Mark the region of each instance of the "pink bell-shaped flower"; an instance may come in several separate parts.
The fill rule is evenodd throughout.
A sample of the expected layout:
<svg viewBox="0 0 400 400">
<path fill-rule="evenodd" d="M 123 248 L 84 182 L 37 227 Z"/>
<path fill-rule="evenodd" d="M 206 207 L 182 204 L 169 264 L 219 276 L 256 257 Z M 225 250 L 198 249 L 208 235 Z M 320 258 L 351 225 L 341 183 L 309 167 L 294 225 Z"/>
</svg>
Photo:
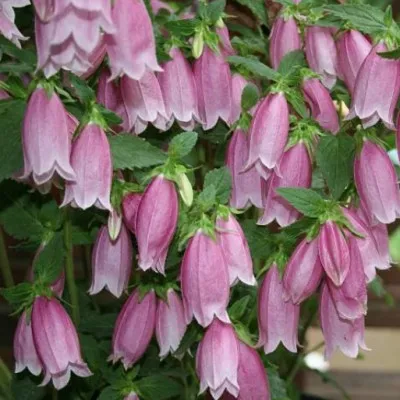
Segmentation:
<svg viewBox="0 0 400 400">
<path fill-rule="evenodd" d="M 330 28 L 315 26 L 311 26 L 306 29 L 305 44 L 307 61 L 311 69 L 322 76 L 322 84 L 329 89 L 332 89 L 336 82 L 336 78 L 338 74 L 338 56 L 334 40 Z"/>
<path fill-rule="evenodd" d="M 353 96 L 357 76 L 362 64 L 370 52 L 372 47 L 371 43 L 368 40 L 363 34 L 355 30 L 349 30 L 339 37 L 336 43 L 338 53 L 339 69 L 345 83 L 349 91 Z"/>
<path fill-rule="evenodd" d="M 295 19 L 291 16 L 287 18 L 280 16 L 275 21 L 272 28 L 270 39 L 270 45 L 269 49 L 270 55 L 270 59 L 272 67 L 277 70 L 282 59 L 285 55 L 293 51 L 301 49 L 302 43 L 299 31 Z"/>
<path fill-rule="evenodd" d="M 266 354 L 273 352 L 278 346 L 280 342 L 291 352 L 297 352 L 297 334 L 300 309 L 299 305 L 294 304 L 290 301 L 285 302 L 284 297 L 284 290 L 277 266 L 273 264 L 266 274 L 259 290 L 258 301 L 258 314 L 259 336 L 258 347 L 263 346 Z"/>
<path fill-rule="evenodd" d="M 123 219 L 126 226 L 130 231 L 131 233 L 135 234 L 136 232 L 137 210 L 138 212 L 139 205 L 142 198 L 142 193 L 130 193 L 123 197 L 122 204 Z"/>
<path fill-rule="evenodd" d="M 379 43 L 373 47 L 361 66 L 358 73 L 355 85 L 350 112 L 346 119 L 351 119 L 357 117 L 361 119 L 364 129 L 376 124 L 381 119 L 389 128 L 394 129 L 393 116 L 400 93 L 400 61 L 382 58 L 378 53 L 387 51 L 386 47 L 383 43 Z"/>
<path fill-rule="evenodd" d="M 183 303 L 179 296 L 173 289 L 168 289 L 166 301 L 158 300 L 155 329 L 157 341 L 160 348 L 159 356 L 162 358 L 168 355 L 169 352 L 173 353 L 178 349 L 181 341 L 186 331 L 187 325 L 185 319 Z"/>
<path fill-rule="evenodd" d="M 252 204 L 258 208 L 262 208 L 262 182 L 257 170 L 253 167 L 244 172 L 243 169 L 247 160 L 248 148 L 248 140 L 245 132 L 240 129 L 234 130 L 234 132 L 229 142 L 226 155 L 226 164 L 230 171 L 232 178 L 232 189 L 230 201 L 230 206 L 237 209 L 246 208 Z"/>
<path fill-rule="evenodd" d="M 231 56 L 236 54 L 236 52 L 231 43 L 229 31 L 226 25 L 223 22 L 223 26 L 219 27 L 216 28 L 216 32 L 219 38 L 220 46 L 220 50 L 225 57 Z"/>
<path fill-rule="evenodd" d="M 342 285 L 349 271 L 350 265 L 350 253 L 347 241 L 344 235 L 334 221 L 328 220 L 322 226 L 318 238 L 319 256 L 323 267 L 330 280 L 337 286 Z"/>
<path fill-rule="evenodd" d="M 181 286 L 185 310 L 186 322 L 189 323 L 193 316 L 201 326 L 206 327 L 210 324 L 215 316 L 224 322 L 229 323 L 230 321 L 226 310 L 229 302 L 229 272 L 222 251 L 220 244 L 216 242 L 208 236 L 199 230 L 190 240 L 184 255 L 181 268 Z"/>
<path fill-rule="evenodd" d="M 306 102 L 310 108 L 312 118 L 316 120 L 322 128 L 334 134 L 336 134 L 339 130 L 339 118 L 336 109 L 329 92 L 322 84 L 319 79 L 312 78 L 304 80 L 302 87 Z"/>
<path fill-rule="evenodd" d="M 243 91 L 246 86 L 248 82 L 244 77 L 236 73 L 232 75 L 231 85 L 232 103 L 231 115 L 229 122 L 231 125 L 238 121 L 241 115 L 242 109 L 241 102 Z"/>
<path fill-rule="evenodd" d="M 158 79 L 164 99 L 166 112 L 170 125 L 175 119 L 182 129 L 187 130 L 191 130 L 195 127 L 195 122 L 199 120 L 196 86 L 192 69 L 190 65 L 179 48 L 172 48 L 170 52 L 171 60 L 167 62 L 163 65 L 163 72 L 158 73 Z"/>
<path fill-rule="evenodd" d="M 130 296 L 124 305 L 117 319 L 114 329 L 112 341 L 112 355 L 108 358 L 114 363 L 121 359 L 125 369 L 129 368 L 139 360 L 145 352 L 152 338 L 155 328 L 156 310 L 157 300 L 154 291 L 148 292 L 140 301 L 139 292 L 135 291 Z"/>
<path fill-rule="evenodd" d="M 202 55 L 194 62 L 194 75 L 197 87 L 198 106 L 200 119 L 202 122 L 204 130 L 212 129 L 217 123 L 219 118 L 228 124 L 230 120 L 232 105 L 231 78 L 231 74 L 229 65 L 221 54 L 216 53 L 206 46 L 203 51 Z"/>
<path fill-rule="evenodd" d="M 89 292 L 92 295 L 99 293 L 104 287 L 116 297 L 120 297 L 125 289 L 127 288 L 132 267 L 133 251 L 131 240 L 128 231 L 122 223 L 120 234 L 116 240 L 111 240 L 108 231 L 107 226 L 103 226 L 99 231 L 93 250 L 92 257 L 92 283 Z"/>
<path fill-rule="evenodd" d="M 253 272 L 253 265 L 249 247 L 243 231 L 240 225 L 233 215 L 231 213 L 226 221 L 223 217 L 217 218 L 216 226 L 218 233 L 218 238 L 228 270 L 230 285 L 233 285 L 240 281 L 248 285 L 256 285 L 256 281 Z"/>
<path fill-rule="evenodd" d="M 24 118 L 22 130 L 22 136 L 24 159 L 24 172 L 21 179 L 26 179 L 31 175 L 34 182 L 38 185 L 42 185 L 50 181 L 54 177 L 56 173 L 62 178 L 68 181 L 75 181 L 76 175 L 70 163 L 71 143 L 71 139 L 68 127 L 67 113 L 61 101 L 55 92 L 49 95 L 46 92 L 44 88 L 37 88 L 30 97 Z"/>
<path fill-rule="evenodd" d="M 115 33 L 106 36 L 107 50 L 109 56 L 112 75 L 112 79 L 125 74 L 132 79 L 139 80 L 143 77 L 146 71 L 163 71 L 157 62 L 156 53 L 155 41 L 152 24 L 145 5 L 142 0 L 116 0 L 112 12 L 112 16 L 116 29 Z"/>
<path fill-rule="evenodd" d="M 54 298 L 50 299 L 40 296 L 34 300 L 32 311 L 32 330 L 35 347 L 42 365 L 45 375 L 42 385 L 46 385 L 51 379 L 55 388 L 59 390 L 65 387 L 68 383 L 72 372 L 76 375 L 82 377 L 87 377 L 93 375 L 83 360 L 81 354 L 78 336 L 75 328 L 69 316 L 59 302 Z"/>
<path fill-rule="evenodd" d="M 23 36 L 15 24 L 15 12 L 13 8 L 25 7 L 30 4 L 29 0 L 3 0 L 1 4 L 0 13 L 0 33 L 6 38 L 12 42 L 18 47 L 21 47 L 19 40 L 27 40 L 28 38 Z"/>
<path fill-rule="evenodd" d="M 400 213 L 400 199 L 397 178 L 395 169 L 387 153 L 378 145 L 369 140 L 364 140 L 363 146 L 361 152 L 356 157 L 354 167 L 354 176 L 357 189 L 362 203 L 366 210 L 373 218 L 382 223 L 387 224 L 394 222 Z"/>
<path fill-rule="evenodd" d="M 289 110 L 287 102 L 283 93 L 271 93 L 261 102 L 256 111 L 251 124 L 249 134 L 249 153 L 246 165 L 244 169 L 247 170 L 254 166 L 260 166 L 270 170 L 274 168 L 282 155 L 286 145 L 289 131 Z"/>
<path fill-rule="evenodd" d="M 318 245 L 318 241 L 313 239 L 310 243 L 304 238 L 299 244 L 289 260 L 285 270 L 283 280 L 284 294 L 285 300 L 289 300 L 295 304 L 299 304 L 314 293 L 320 284 L 323 273 L 323 269 L 319 258 Z"/>
<path fill-rule="evenodd" d="M 366 346 L 364 339 L 364 332 L 365 328 L 364 321 L 364 316 L 352 321 L 340 318 L 340 317 L 335 307 L 335 303 L 327 285 L 324 285 L 322 289 L 320 304 L 320 320 L 322 332 L 325 340 L 325 358 L 329 359 L 338 347 L 347 357 L 356 358 L 359 352 L 359 347 L 365 350 L 369 350 Z"/>
<path fill-rule="evenodd" d="M 26 312 L 23 312 L 18 321 L 18 323 L 14 337 L 13 347 L 15 363 L 15 373 L 21 373 L 26 367 L 33 375 L 37 376 L 42 372 L 42 365 L 40 361 L 34 344 L 32 332 L 32 323 L 27 318 Z"/>
<path fill-rule="evenodd" d="M 112 211 L 110 200 L 110 195 L 112 180 L 112 167 L 110 147 L 108 140 L 102 128 L 95 123 L 89 123 L 82 131 L 77 139 L 73 144 L 71 159 L 72 165 L 76 173 L 76 181 L 67 183 L 63 202 L 61 207 L 71 203 L 72 206 L 86 209 L 94 205 L 98 208 Z M 86 167 L 90 164 L 90 168 Z"/>
<path fill-rule="evenodd" d="M 174 183 L 161 175 L 153 179 L 145 191 L 138 207 L 136 221 L 136 236 L 138 245 L 139 257 L 138 266 L 144 271 L 151 269 L 164 275 L 165 262 L 169 247 L 175 233 L 178 217 L 178 198 Z"/>
<path fill-rule="evenodd" d="M 260 225 L 266 225 L 270 223 L 274 220 L 282 227 L 290 225 L 298 219 L 300 215 L 298 211 L 276 192 L 276 188 L 289 187 L 298 187 L 307 188 L 311 186 L 312 172 L 312 167 L 309 155 L 306 147 L 304 143 L 300 142 L 287 150 L 282 156 L 280 160 L 268 182 L 264 184 L 266 195 L 263 202 L 264 212 L 263 216 L 256 222 Z"/>
<path fill-rule="evenodd" d="M 214 399 L 220 399 L 225 390 L 230 393 L 236 398 L 239 393 L 238 373 L 239 363 L 239 343 L 232 325 L 224 323 L 215 318 L 208 328 L 197 350 L 196 357 L 196 369 L 200 382 L 200 394 L 204 393 L 208 388 Z"/>
</svg>

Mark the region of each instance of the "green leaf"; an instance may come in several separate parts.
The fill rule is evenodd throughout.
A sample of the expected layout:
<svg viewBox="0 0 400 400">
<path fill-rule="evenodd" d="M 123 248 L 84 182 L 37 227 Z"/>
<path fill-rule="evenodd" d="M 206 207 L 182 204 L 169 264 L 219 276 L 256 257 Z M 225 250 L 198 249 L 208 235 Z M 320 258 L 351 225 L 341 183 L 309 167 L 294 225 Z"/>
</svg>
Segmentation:
<svg viewBox="0 0 400 400">
<path fill-rule="evenodd" d="M 216 200 L 222 204 L 226 204 L 229 200 L 231 192 L 232 178 L 229 169 L 226 167 L 220 167 L 222 168 L 215 169 L 208 172 L 205 177 L 204 184 L 204 189 L 210 186 L 214 186 L 216 191 Z"/>
<path fill-rule="evenodd" d="M 71 73 L 69 75 L 70 82 L 77 96 L 81 101 L 82 103 L 87 104 L 96 100 L 96 96 L 94 90 L 82 79 L 75 75 Z"/>
<path fill-rule="evenodd" d="M 284 76 L 287 76 L 291 74 L 295 70 L 307 66 L 306 60 L 305 59 L 304 52 L 300 50 L 297 50 L 290 52 L 284 56 L 279 65 L 278 72 Z"/>
<path fill-rule="evenodd" d="M 28 301 L 32 294 L 32 284 L 28 282 L 24 282 L 9 288 L 4 288 L 0 289 L 0 293 L 10 305 L 14 309 L 18 309 L 23 304 Z"/>
<path fill-rule="evenodd" d="M 239 56 L 232 56 L 228 57 L 229 64 L 230 63 L 236 66 L 245 68 L 248 71 L 254 75 L 260 77 L 275 81 L 279 80 L 281 76 L 278 72 L 257 60 Z"/>
<path fill-rule="evenodd" d="M 29 71 L 34 71 L 36 67 L 36 55 L 33 51 L 19 48 L 13 43 L 7 39 L 3 36 L 0 36 L 0 48 L 4 53 L 9 55 L 17 59 L 27 66 L 31 67 Z"/>
<path fill-rule="evenodd" d="M 153 146 L 141 138 L 128 134 L 109 137 L 114 169 L 133 169 L 138 168 L 140 169 L 162 164 L 166 161 L 166 154 L 162 152 L 159 148 Z"/>
<path fill-rule="evenodd" d="M 217 195 L 216 189 L 214 185 L 210 185 L 206 187 L 205 187 L 199 195 L 198 200 L 201 204 L 203 209 L 208 210 L 215 204 L 216 200 L 216 193 Z"/>
<path fill-rule="evenodd" d="M 232 304 L 229 309 L 229 315 L 232 320 L 239 321 L 245 313 L 248 308 L 251 297 L 250 295 L 246 295 Z"/>
<path fill-rule="evenodd" d="M 267 368 L 267 374 L 269 382 L 271 396 L 271 400 L 290 400 L 287 393 L 285 381 L 279 376 L 278 368 L 270 364 Z"/>
<path fill-rule="evenodd" d="M 106 122 L 109 126 L 119 125 L 122 121 L 121 117 L 112 111 L 99 104 L 96 105 L 96 106 L 100 112 Z"/>
<path fill-rule="evenodd" d="M 264 259 L 269 258 L 271 254 L 273 249 L 273 243 L 271 235 L 267 229 L 263 226 L 256 225 L 255 221 L 250 219 L 241 221 L 241 225 L 246 237 L 248 243 L 250 248 L 251 254 L 253 259 Z"/>
<path fill-rule="evenodd" d="M 192 323 L 188 328 L 185 333 L 184 337 L 182 339 L 178 349 L 174 352 L 174 356 L 178 358 L 180 358 L 184 356 L 186 352 L 190 349 L 192 345 L 199 341 L 202 335 L 201 330 L 197 324 Z"/>
<path fill-rule="evenodd" d="M 40 400 L 44 398 L 46 394 L 46 388 L 42 387 L 38 387 L 38 382 L 34 382 L 30 376 L 26 376 L 21 379 L 19 376 L 14 375 L 11 387 L 13 395 L 15 400 Z"/>
<path fill-rule="evenodd" d="M 393 307 L 395 305 L 395 301 L 393 295 L 385 288 L 384 283 L 382 278 L 378 276 L 376 276 L 376 277 L 373 281 L 368 284 L 368 288 L 379 298 L 382 298 L 389 307 Z"/>
<path fill-rule="evenodd" d="M 355 142 L 352 137 L 345 135 L 329 135 L 321 138 L 319 144 L 316 154 L 317 163 L 327 183 L 333 198 L 338 199 L 351 181 L 353 174 L 353 165 L 355 153 Z"/>
<path fill-rule="evenodd" d="M 259 21 L 266 26 L 268 26 L 268 19 L 266 11 L 265 1 L 263 0 L 237 0 L 238 3 L 249 8 Z"/>
<path fill-rule="evenodd" d="M 11 177 L 12 174 L 22 169 L 23 165 L 23 161 L 21 139 L 21 130 L 22 122 L 25 110 L 26 103 L 22 100 L 13 99 L 0 101 L 0 161 L 0 182 L 5 179 Z"/>
<path fill-rule="evenodd" d="M 214 1 L 209 3 L 205 3 L 201 2 L 199 12 L 200 12 L 200 16 L 210 24 L 215 24 L 219 19 L 222 15 L 226 5 L 226 0 L 216 0 Z"/>
<path fill-rule="evenodd" d="M 189 154 L 197 143 L 198 135 L 196 132 L 183 132 L 172 139 L 169 146 L 168 152 L 171 157 L 182 158 Z"/>
<path fill-rule="evenodd" d="M 378 53 L 381 57 L 389 59 L 400 59 L 400 47 L 392 51 L 384 52 L 380 52 Z"/>
<path fill-rule="evenodd" d="M 117 315 L 116 313 L 107 313 L 99 315 L 99 314 L 90 313 L 83 318 L 80 323 L 80 331 L 94 336 L 99 339 L 106 338 L 111 338 Z"/>
<path fill-rule="evenodd" d="M 195 32 L 196 26 L 198 25 L 198 21 L 195 19 L 185 19 L 183 20 L 167 21 L 165 24 L 166 29 L 174 36 L 179 37 L 185 37 L 192 36 Z"/>
<path fill-rule="evenodd" d="M 324 199 L 316 192 L 310 189 L 298 188 L 279 188 L 275 191 L 284 198 L 294 207 L 299 211 L 306 216 L 311 217 L 318 217 L 323 209 L 324 205 Z"/>
<path fill-rule="evenodd" d="M 169 399 L 176 396 L 180 395 L 183 391 L 183 387 L 176 381 L 166 376 L 162 375 L 154 375 L 141 379 L 134 383 L 140 397 L 144 400 L 153 400 L 155 399 L 160 400 Z"/>
<path fill-rule="evenodd" d="M 119 400 L 122 398 L 118 391 L 113 388 L 114 387 L 109 386 L 102 390 L 97 400 Z"/>
<path fill-rule="evenodd" d="M 65 250 L 63 240 L 63 231 L 59 232 L 56 232 L 50 240 L 40 252 L 36 258 L 35 258 L 33 266 L 35 279 L 39 279 L 43 284 L 51 284 L 59 277 L 62 271 L 65 257 Z"/>
<path fill-rule="evenodd" d="M 248 111 L 257 104 L 257 103 L 259 99 L 259 91 L 257 87 L 257 86 L 252 83 L 248 83 L 245 87 L 242 93 L 241 100 L 241 106 L 243 110 Z"/>
<path fill-rule="evenodd" d="M 308 111 L 302 94 L 299 90 L 292 88 L 288 89 L 290 90 L 285 91 L 285 95 L 287 100 L 292 106 L 297 113 L 303 118 L 307 118 L 308 116 Z"/>
</svg>

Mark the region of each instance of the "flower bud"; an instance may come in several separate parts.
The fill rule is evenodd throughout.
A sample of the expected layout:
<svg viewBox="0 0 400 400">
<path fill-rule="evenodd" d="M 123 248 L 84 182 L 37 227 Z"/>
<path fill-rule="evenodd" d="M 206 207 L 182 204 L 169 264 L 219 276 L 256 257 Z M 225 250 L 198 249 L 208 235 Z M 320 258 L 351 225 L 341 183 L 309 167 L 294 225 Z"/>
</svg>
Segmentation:
<svg viewBox="0 0 400 400">
<path fill-rule="evenodd" d="M 396 172 L 392 163 L 386 152 L 378 145 L 365 139 L 363 145 L 361 152 L 356 157 L 354 167 L 354 177 L 356 185 L 361 201 L 369 214 L 375 218 L 380 222 L 386 224 L 392 223 L 399 216 L 400 210 L 400 200 Z"/>
<path fill-rule="evenodd" d="M 216 227 L 218 231 L 218 238 L 229 273 L 229 279 L 230 285 L 233 285 L 240 281 L 248 285 L 256 285 L 256 281 L 253 272 L 253 265 L 248 244 L 241 226 L 232 214 L 230 214 L 227 220 L 221 217 L 217 218 Z"/>
<path fill-rule="evenodd" d="M 258 301 L 258 314 L 259 336 L 258 347 L 264 346 L 264 350 L 266 354 L 273 352 L 278 346 L 280 342 L 291 352 L 297 352 L 297 335 L 300 307 L 289 301 L 285 302 L 283 297 L 284 293 L 283 285 L 276 264 L 273 264 L 266 274 L 259 290 Z"/>
<path fill-rule="evenodd" d="M 196 33 L 194 36 L 192 46 L 192 54 L 195 59 L 196 59 L 200 58 L 203 52 L 204 48 L 204 41 L 203 32 L 196 32 Z"/>
<path fill-rule="evenodd" d="M 287 19 L 283 17 L 278 17 L 275 21 L 272 28 L 270 39 L 270 59 L 272 67 L 277 70 L 283 57 L 290 52 L 301 49 L 302 45 L 301 39 L 295 19 L 291 15 Z"/>
<path fill-rule="evenodd" d="M 219 117 L 228 124 L 230 119 L 232 103 L 231 84 L 231 74 L 229 65 L 221 54 L 216 53 L 206 46 L 202 54 L 194 63 L 194 75 L 197 87 L 198 104 L 200 119 L 202 122 L 204 131 L 211 129 L 217 124 Z"/>
<path fill-rule="evenodd" d="M 148 292 L 140 302 L 139 293 L 136 289 L 130 296 L 124 305 L 117 319 L 114 329 L 112 341 L 112 355 L 108 358 L 114 363 L 121 359 L 125 369 L 129 368 L 139 360 L 145 352 L 152 338 L 155 327 L 156 305 L 157 301 L 154 291 Z"/>
<path fill-rule="evenodd" d="M 29 100 L 25 113 L 22 130 L 22 138 L 24 158 L 24 172 L 21 179 L 26 179 L 32 174 L 33 181 L 38 185 L 42 185 L 48 182 L 54 177 L 56 172 L 62 178 L 69 181 L 74 181 L 76 176 L 70 162 L 71 140 L 68 128 L 67 113 L 62 103 L 56 93 L 54 92 L 49 96 L 43 88 L 38 88 L 33 93 Z"/>
<path fill-rule="evenodd" d="M 246 165 L 244 169 L 247 170 L 253 166 L 259 164 L 269 169 L 273 169 L 277 165 L 278 161 L 282 155 L 287 142 L 289 130 L 289 108 L 285 97 L 283 93 L 271 93 L 261 102 L 256 111 L 250 127 L 249 136 L 249 153 Z"/>
<path fill-rule="evenodd" d="M 173 289 L 169 289 L 167 293 L 167 301 L 159 300 L 157 308 L 155 330 L 156 328 L 156 336 L 160 349 L 159 356 L 162 358 L 166 356 L 171 352 L 172 353 L 178 349 L 181 341 L 186 331 L 186 326 L 183 304 L 180 298 Z"/>
<path fill-rule="evenodd" d="M 136 232 L 137 211 L 142 197 L 142 193 L 130 193 L 123 198 L 122 203 L 123 219 L 125 224 L 131 233 L 135 234 Z"/>
<path fill-rule="evenodd" d="M 37 353 L 34 343 L 32 333 L 32 324 L 27 318 L 26 312 L 24 310 L 18 321 L 17 327 L 14 336 L 13 348 L 15 363 L 15 373 L 21 373 L 26 367 L 33 375 L 38 376 L 42 370 L 42 366 Z"/>
<path fill-rule="evenodd" d="M 184 203 L 189 207 L 192 205 L 193 201 L 193 188 L 186 174 L 184 173 L 180 173 L 177 177 L 177 183 L 179 191 L 179 193 Z"/>
<path fill-rule="evenodd" d="M 45 375 L 42 385 L 46 385 L 51 379 L 55 388 L 59 390 L 65 387 L 68 383 L 72 372 L 76 375 L 82 377 L 87 377 L 93 375 L 81 357 L 78 335 L 75 328 L 69 316 L 59 302 L 54 298 L 47 298 L 39 296 L 34 300 L 32 311 L 32 330 L 35 347 L 42 365 Z"/>
<path fill-rule="evenodd" d="M 335 134 L 339 131 L 339 121 L 335 106 L 330 95 L 328 90 L 322 85 L 319 79 L 313 78 L 304 81 L 302 87 L 305 98 L 306 101 L 311 110 L 311 117 L 316 120 L 323 129 Z"/>
<path fill-rule="evenodd" d="M 314 293 L 317 289 L 320 283 L 322 277 L 323 271 L 318 252 L 318 241 L 313 239 L 310 243 L 304 238 L 292 255 L 286 267 L 283 282 L 285 300 L 289 300 L 295 304 L 299 304 Z"/>
<path fill-rule="evenodd" d="M 133 250 L 131 240 L 128 231 L 124 225 L 121 225 L 121 229 L 120 234 L 116 240 L 111 240 L 105 225 L 100 229 L 93 249 L 92 258 L 92 283 L 89 292 L 92 295 L 99 293 L 104 287 L 116 297 L 120 297 L 123 291 L 127 288 L 131 271 L 133 254 Z"/>
<path fill-rule="evenodd" d="M 138 267 L 145 271 L 151 269 L 164 275 L 165 262 L 169 247 L 175 233 L 178 216 L 178 200 L 175 185 L 161 175 L 152 180 L 146 189 L 141 200 L 137 211 L 136 228 L 136 236 L 138 245 L 139 255 Z"/>
<path fill-rule="evenodd" d="M 327 285 L 325 284 L 322 289 L 320 304 L 320 319 L 321 327 L 325 342 L 325 358 L 329 360 L 337 347 L 347 356 L 353 358 L 357 357 L 360 347 L 365 350 L 370 350 L 365 346 L 364 335 L 364 316 L 352 321 L 340 318 L 336 309 L 334 301 Z"/>
<path fill-rule="evenodd" d="M 336 78 L 338 74 L 338 67 L 337 52 L 334 40 L 332 36 L 331 29 L 326 27 L 311 26 L 306 29 L 305 45 L 306 49 L 306 58 L 311 69 L 322 76 L 322 84 L 329 89 L 332 89 L 336 82 Z"/>
<path fill-rule="evenodd" d="M 181 268 L 181 286 L 186 318 L 188 324 L 194 316 L 198 323 L 206 328 L 212 321 L 215 316 L 224 322 L 229 323 L 230 321 L 226 310 L 229 302 L 229 275 L 228 270 L 220 245 L 208 236 L 199 231 L 190 240 L 184 255 Z"/>
<path fill-rule="evenodd" d="M 82 131 L 73 145 L 71 158 L 71 162 L 76 174 L 76 181 L 67 183 L 63 202 L 61 207 L 71 203 L 72 206 L 86 209 L 94 205 L 98 208 L 111 211 L 110 196 L 112 181 L 112 167 L 110 147 L 108 140 L 102 128 L 96 124 L 90 123 Z"/>
<path fill-rule="evenodd" d="M 214 399 L 220 399 L 225 390 L 230 393 L 236 398 L 239 393 L 238 375 L 239 361 L 239 355 L 238 340 L 232 325 L 224 323 L 215 318 L 207 330 L 197 350 L 196 359 L 196 369 L 200 382 L 200 389 L 199 394 L 204 393 L 208 388 Z"/>
<path fill-rule="evenodd" d="M 145 5 L 142 0 L 116 0 L 112 12 L 112 16 L 116 29 L 115 33 L 106 35 L 107 52 L 109 57 L 112 75 L 111 79 L 124 75 L 135 80 L 140 80 L 144 76 L 145 72 L 162 71 L 161 67 L 158 64 L 156 56 L 156 48 L 152 24 Z"/>
<path fill-rule="evenodd" d="M 363 62 L 370 52 L 372 45 L 363 34 L 355 30 L 349 30 L 339 37 L 336 43 L 338 54 L 339 69 L 345 83 L 350 93 L 353 95 L 357 76 Z"/>
<path fill-rule="evenodd" d="M 115 240 L 117 239 L 120 233 L 122 224 L 122 215 L 118 213 L 118 211 L 117 210 L 113 208 L 111 212 L 109 213 L 107 226 L 108 228 L 108 232 L 110 239 L 114 241 Z"/>
<path fill-rule="evenodd" d="M 383 43 L 379 43 L 373 47 L 361 66 L 357 76 L 350 113 L 346 119 L 350 119 L 358 117 L 362 120 L 363 127 L 366 128 L 373 126 L 381 119 L 389 128 L 394 129 L 393 117 L 400 91 L 400 61 L 382 58 L 378 53 L 387 51 L 386 47 Z"/>
</svg>

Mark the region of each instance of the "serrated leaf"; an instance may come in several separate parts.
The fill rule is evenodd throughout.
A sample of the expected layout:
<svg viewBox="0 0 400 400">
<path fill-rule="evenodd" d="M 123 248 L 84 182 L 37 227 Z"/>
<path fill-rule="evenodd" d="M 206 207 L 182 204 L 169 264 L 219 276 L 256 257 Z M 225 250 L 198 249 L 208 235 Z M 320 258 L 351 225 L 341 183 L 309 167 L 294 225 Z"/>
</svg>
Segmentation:
<svg viewBox="0 0 400 400">
<path fill-rule="evenodd" d="M 17 309 L 31 297 L 32 293 L 32 284 L 28 282 L 24 282 L 9 288 L 4 288 L 0 289 L 0 293 L 10 305 L 13 309 Z"/>
<path fill-rule="evenodd" d="M 168 151 L 169 155 L 173 157 L 182 158 L 189 154 L 196 144 L 197 143 L 198 135 L 196 132 L 183 132 L 172 139 L 169 145 Z"/>
<path fill-rule="evenodd" d="M 280 63 L 278 68 L 278 72 L 284 76 L 288 76 L 289 75 L 295 70 L 307 66 L 306 60 L 305 59 L 304 52 L 300 50 L 296 50 L 291 52 L 290 52 L 283 57 Z"/>
<path fill-rule="evenodd" d="M 278 369 L 274 366 L 267 366 L 267 374 L 270 388 L 271 400 L 290 400 L 287 394 L 286 384 L 284 380 L 279 376 Z"/>
<path fill-rule="evenodd" d="M 199 11 L 200 11 L 200 16 L 210 24 L 215 24 L 218 20 L 221 17 L 226 5 L 226 0 L 215 0 L 215 1 L 208 3 L 201 3 Z"/>
<path fill-rule="evenodd" d="M 272 250 L 272 240 L 271 235 L 267 229 L 263 226 L 258 226 L 254 220 L 247 220 L 241 221 L 241 226 L 245 234 L 248 243 L 250 248 L 251 254 L 253 259 L 265 259 L 271 256 Z"/>
<path fill-rule="evenodd" d="M 339 199 L 341 195 L 352 179 L 353 173 L 353 164 L 355 153 L 355 143 L 352 137 L 345 135 L 340 135 L 336 136 L 330 135 L 321 138 L 318 147 L 316 154 L 317 163 L 326 181 L 332 195 L 334 199 Z"/>
<path fill-rule="evenodd" d="M 250 295 L 247 295 L 238 300 L 229 307 L 229 315 L 232 320 L 234 320 L 239 321 L 247 310 L 251 297 Z"/>
<path fill-rule="evenodd" d="M 88 83 L 74 74 L 70 73 L 69 76 L 70 82 L 78 98 L 85 104 L 87 104 L 91 102 L 96 100 L 96 96 L 94 90 L 87 84 Z"/>
<path fill-rule="evenodd" d="M 133 169 L 137 168 L 139 169 L 146 168 L 161 164 L 165 162 L 167 157 L 165 153 L 158 148 L 151 145 L 144 140 L 135 136 L 128 134 L 121 135 L 115 136 L 109 138 L 110 143 L 114 169 Z"/>
<path fill-rule="evenodd" d="M 198 21 L 195 19 L 181 19 L 183 20 L 167 21 L 165 24 L 166 29 L 173 35 L 177 37 L 184 37 L 191 36 L 194 34 L 197 24 L 198 26 Z"/>
<path fill-rule="evenodd" d="M 254 75 L 260 77 L 275 81 L 279 80 L 281 76 L 279 73 L 261 62 L 257 60 L 239 56 L 232 56 L 228 57 L 229 64 L 230 63 L 236 66 L 242 67 Z"/>
<path fill-rule="evenodd" d="M 113 388 L 114 387 L 109 386 L 102 390 L 100 394 L 97 399 L 98 400 L 120 400 L 121 398 L 121 397 L 118 391 Z"/>
<path fill-rule="evenodd" d="M 249 110 L 256 105 L 259 99 L 259 91 L 257 87 L 257 86 L 252 83 L 248 83 L 243 90 L 241 98 L 241 106 L 243 110 L 247 111 Z"/>
<path fill-rule="evenodd" d="M 265 1 L 263 0 L 237 0 L 238 3 L 249 8 L 259 21 L 266 26 L 269 26 L 268 21 L 266 10 Z"/>
<path fill-rule="evenodd" d="M 304 215 L 310 217 L 317 217 L 319 216 L 324 205 L 324 199 L 316 192 L 310 189 L 298 188 L 279 188 L 275 191 L 290 203 L 294 207 Z"/>
<path fill-rule="evenodd" d="M 291 88 L 290 90 L 285 91 L 285 96 L 287 100 L 297 113 L 303 118 L 307 118 L 308 116 L 308 110 L 305 103 L 304 98 L 302 94 L 299 90 Z"/>
<path fill-rule="evenodd" d="M 122 123 L 122 118 L 112 111 L 106 108 L 99 104 L 96 105 L 96 106 L 100 112 L 107 124 L 110 126 L 118 125 Z"/>
<path fill-rule="evenodd" d="M 232 180 L 231 173 L 227 167 L 222 167 L 208 172 L 205 177 L 204 184 L 204 190 L 211 185 L 215 187 L 216 194 L 215 195 L 218 202 L 222 204 L 226 204 L 229 200 L 231 192 Z"/>
<path fill-rule="evenodd" d="M 170 378 L 163 375 L 154 375 L 144 378 L 140 379 L 139 381 L 135 382 L 135 386 L 139 392 L 139 396 L 145 400 L 151 400 L 155 399 L 160 400 L 164 400 L 172 398 L 181 394 L 183 389 L 183 387 L 175 380 Z"/>
<path fill-rule="evenodd" d="M 199 195 L 198 200 L 201 204 L 203 209 L 207 210 L 209 209 L 215 204 L 216 200 L 216 189 L 214 185 L 210 185 L 206 187 L 205 187 Z"/>
</svg>

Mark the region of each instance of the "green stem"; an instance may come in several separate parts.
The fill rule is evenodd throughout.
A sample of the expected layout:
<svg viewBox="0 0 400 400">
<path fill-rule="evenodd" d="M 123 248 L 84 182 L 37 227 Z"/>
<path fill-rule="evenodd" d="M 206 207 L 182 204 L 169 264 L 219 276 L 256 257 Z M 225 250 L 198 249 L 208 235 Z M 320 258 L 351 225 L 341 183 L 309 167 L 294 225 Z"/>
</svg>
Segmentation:
<svg viewBox="0 0 400 400">
<path fill-rule="evenodd" d="M 7 250 L 5 243 L 3 230 L 0 227 L 0 267 L 5 287 L 9 287 L 14 286 L 14 282 L 8 257 Z"/>
<path fill-rule="evenodd" d="M 74 273 L 73 254 L 72 233 L 71 224 L 70 220 L 68 216 L 68 210 L 66 210 L 66 217 L 64 227 L 64 243 L 66 251 L 66 279 L 72 310 L 72 318 L 76 326 L 79 324 L 79 304 L 77 286 L 76 288 Z"/>
</svg>

